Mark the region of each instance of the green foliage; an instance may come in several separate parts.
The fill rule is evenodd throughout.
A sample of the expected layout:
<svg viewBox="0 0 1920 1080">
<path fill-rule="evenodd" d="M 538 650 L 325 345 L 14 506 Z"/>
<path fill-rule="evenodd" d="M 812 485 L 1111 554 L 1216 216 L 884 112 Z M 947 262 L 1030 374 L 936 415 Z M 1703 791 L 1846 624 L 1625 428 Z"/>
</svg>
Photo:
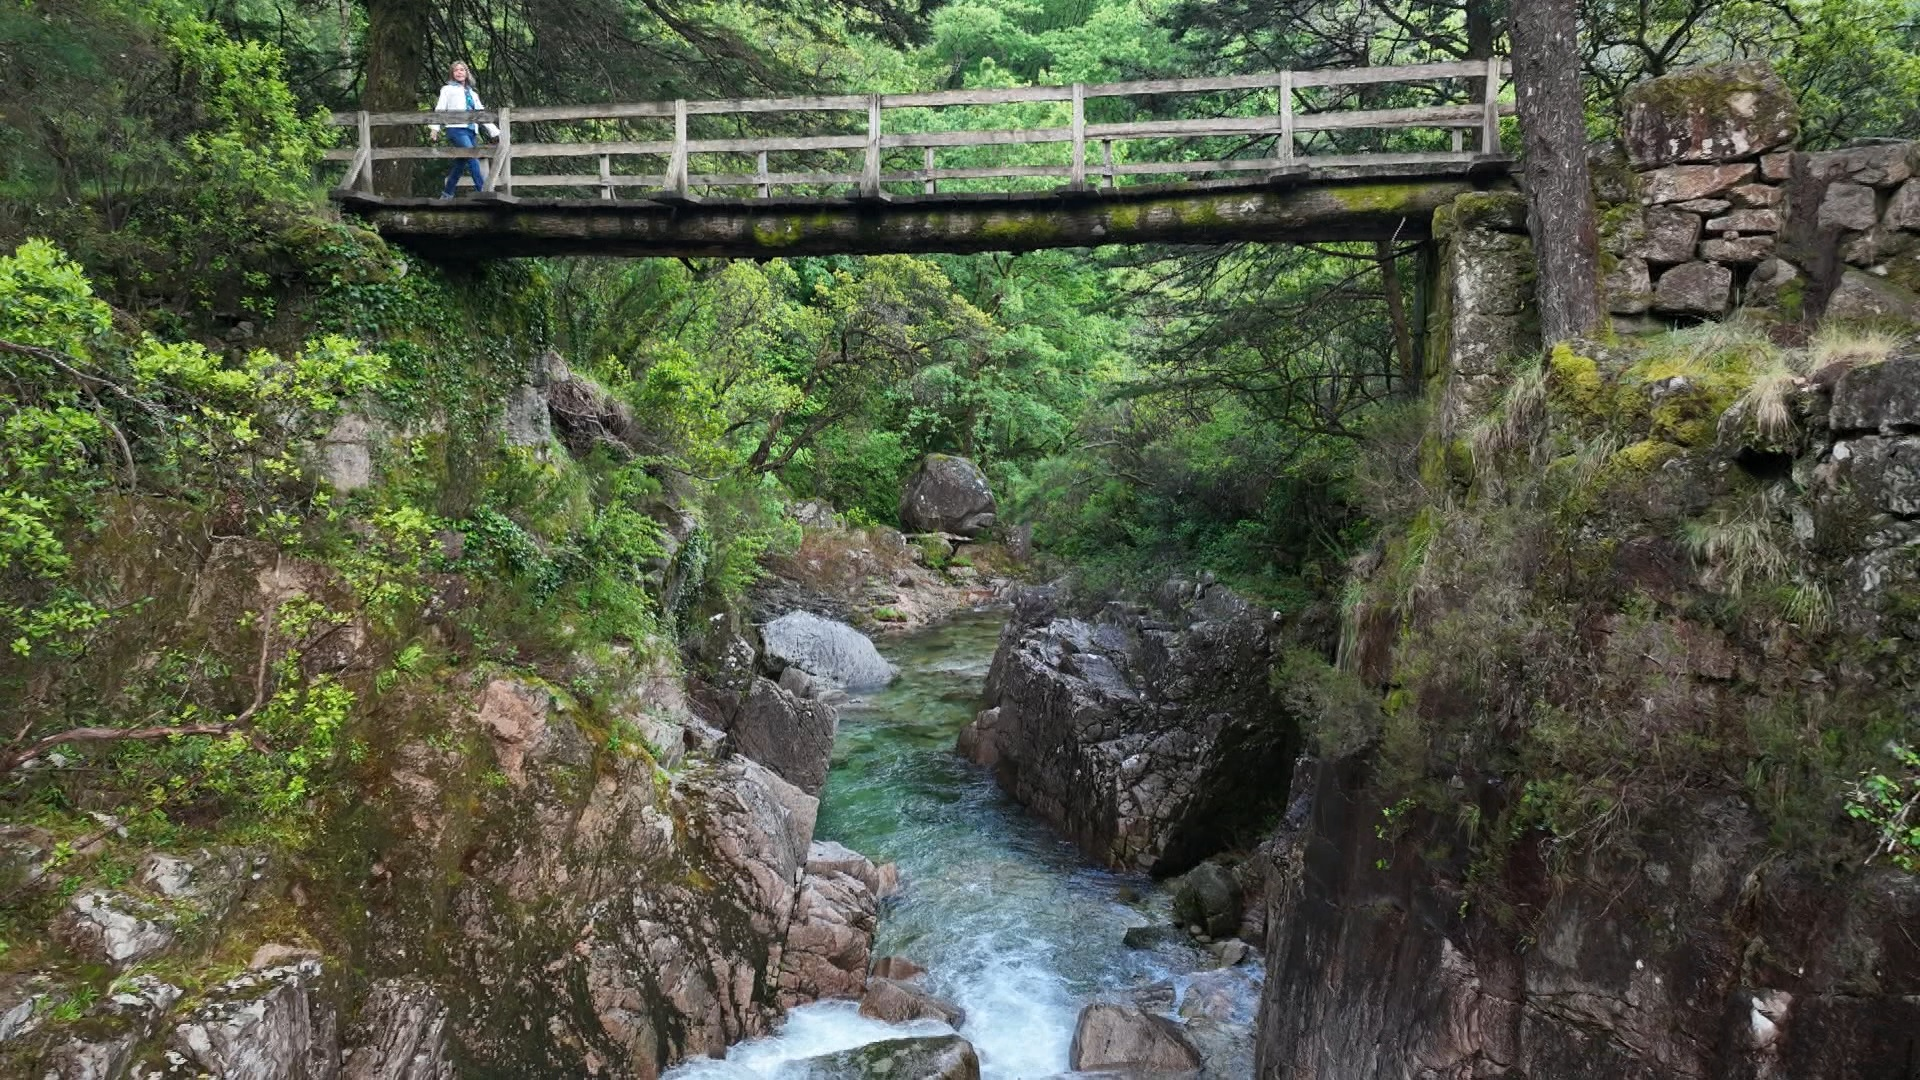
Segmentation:
<svg viewBox="0 0 1920 1080">
<path fill-rule="evenodd" d="M 1895 865 L 1911 873 L 1920 873 L 1920 753 L 1905 744 L 1888 747 L 1893 769 L 1866 773 L 1847 790 L 1847 812 L 1850 817 L 1866 823 L 1877 831 L 1875 855 L 1884 855 Z"/>
</svg>

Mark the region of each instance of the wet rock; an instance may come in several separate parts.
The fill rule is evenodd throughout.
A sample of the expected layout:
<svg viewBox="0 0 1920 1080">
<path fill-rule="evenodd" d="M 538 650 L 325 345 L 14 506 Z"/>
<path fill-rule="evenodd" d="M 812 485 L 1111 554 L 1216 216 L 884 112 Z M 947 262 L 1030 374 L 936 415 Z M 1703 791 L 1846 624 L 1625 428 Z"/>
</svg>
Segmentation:
<svg viewBox="0 0 1920 1080">
<path fill-rule="evenodd" d="M 451 1060 L 448 1033 L 448 1007 L 428 985 L 418 979 L 387 979 L 374 984 L 349 1035 L 350 1047 L 341 1080 L 452 1080 L 457 1075 Z"/>
<path fill-rule="evenodd" d="M 314 998 L 311 987 L 322 975 L 319 963 L 307 961 L 293 966 L 246 975 L 216 987 L 169 1039 L 169 1047 L 200 1069 L 224 1080 L 331 1080 L 339 1074 L 339 1050 L 333 1013 Z"/>
<path fill-rule="evenodd" d="M 1920 296 L 1871 274 L 1855 270 L 1846 270 L 1828 302 L 1824 318 L 1846 322 L 1920 321 Z"/>
<path fill-rule="evenodd" d="M 1758 168 L 1752 164 L 1731 165 L 1675 165 L 1645 173 L 1641 176 L 1642 202 L 1651 205 L 1681 203 L 1714 197 L 1753 180 Z"/>
<path fill-rule="evenodd" d="M 1202 1063 L 1199 1053 L 1177 1023 L 1130 1006 L 1100 1003 L 1085 1006 L 1079 1017 L 1070 1052 L 1070 1066 L 1078 1072 L 1121 1069 L 1150 1070 L 1177 1074 L 1197 1071 Z"/>
<path fill-rule="evenodd" d="M 1173 911 L 1175 919 L 1183 924 L 1200 926 L 1208 936 L 1219 938 L 1231 935 L 1239 926 L 1242 913 L 1242 900 L 1239 884 L 1229 869 L 1217 863 L 1209 862 L 1201 864 L 1178 879 L 1173 892 Z"/>
<path fill-rule="evenodd" d="M 1176 943 L 1182 940 L 1181 932 L 1173 927 L 1156 924 L 1128 927 L 1122 935 L 1123 942 L 1129 949 L 1152 949 Z"/>
<path fill-rule="evenodd" d="M 978 712 L 972 722 L 963 727 L 956 741 L 955 751 L 962 757 L 979 765 L 992 767 L 999 759 L 998 741 L 1000 730 L 1000 711 L 997 707 Z"/>
<path fill-rule="evenodd" d="M 818 875 L 844 874 L 859 881 L 878 898 L 885 898 L 897 889 L 897 870 L 892 863 L 877 865 L 865 856 L 836 842 L 828 841 L 814 841 L 809 848 L 806 866 L 807 873 Z"/>
<path fill-rule="evenodd" d="M 795 665 L 811 675 L 850 689 L 866 689 L 885 685 L 897 675 L 896 669 L 881 656 L 872 641 L 851 626 L 804 611 L 792 611 L 774 619 L 761 628 L 763 651 L 770 665 L 778 669 Z"/>
<path fill-rule="evenodd" d="M 781 959 L 779 994 L 783 1004 L 790 1006 L 827 998 L 858 999 L 864 994 L 878 914 L 878 900 L 865 881 L 836 869 L 819 872 L 809 869 L 799 887 Z"/>
<path fill-rule="evenodd" d="M 926 974 L 927 969 L 914 961 L 898 956 L 885 956 L 875 960 L 870 974 L 870 978 L 888 979 L 898 982 L 914 980 Z"/>
<path fill-rule="evenodd" d="M 1678 264 L 1693 261 L 1702 230 L 1702 220 L 1699 215 L 1665 207 L 1649 207 L 1645 214 L 1647 237 L 1646 257 L 1651 262 L 1659 264 Z"/>
<path fill-rule="evenodd" d="M 77 894 L 69 901 L 67 911 L 54 922 L 53 935 L 80 956 L 124 969 L 163 952 L 172 946 L 178 933 L 172 913 L 165 907 L 123 894 L 95 890 Z"/>
<path fill-rule="evenodd" d="M 980 1080 L 979 1060 L 971 1044 L 956 1035 L 887 1040 L 794 1063 L 780 1072 L 780 1080 Z"/>
<path fill-rule="evenodd" d="M 956 1005 L 891 979 L 869 978 L 859 1009 L 861 1015 L 893 1024 L 903 1024 L 918 1020 L 936 1020 L 957 1029 L 965 1023 L 966 1012 Z"/>
<path fill-rule="evenodd" d="M 1145 1011 L 1155 1013 L 1169 1012 L 1174 1009 L 1178 996 L 1178 989 L 1171 981 L 1161 980 L 1134 989 L 1130 995 L 1133 1005 Z"/>
<path fill-rule="evenodd" d="M 967 459 L 950 455 L 934 454 L 927 457 L 906 485 L 899 510 L 901 527 L 908 532 L 946 532 L 971 538 L 991 527 L 996 520 L 997 504 L 989 483 L 977 465 Z"/>
<path fill-rule="evenodd" d="M 1748 158 L 1790 143 L 1798 133 L 1798 110 L 1791 91 L 1766 63 L 1757 61 L 1692 68 L 1631 86 L 1624 99 L 1626 119 L 1623 137 L 1633 164 L 1640 168 L 1684 162 L 1724 162 Z"/>
<path fill-rule="evenodd" d="M 1832 405 L 1829 417 L 1832 430 L 1843 433 L 1873 432 L 1887 434 L 1905 431 L 1920 431 L 1920 356 L 1898 356 L 1879 364 L 1854 367 L 1841 374 L 1833 386 Z"/>
<path fill-rule="evenodd" d="M 1223 967 L 1234 967 L 1244 962 L 1251 952 L 1250 946 L 1244 941 L 1235 938 L 1217 943 L 1210 948 Z"/>
<path fill-rule="evenodd" d="M 1730 301 L 1733 278 L 1731 270 L 1717 264 L 1696 262 L 1676 266 L 1662 274 L 1655 289 L 1654 310 L 1664 313 L 1719 318 L 1725 316 Z"/>
<path fill-rule="evenodd" d="M 1178 1014 L 1185 1019 L 1202 1019 L 1220 1022 L 1230 1022 L 1239 1008 L 1239 1002 L 1246 989 L 1244 982 L 1234 973 L 1226 971 L 1198 973 L 1188 981 L 1188 986 L 1179 1003 Z"/>
</svg>

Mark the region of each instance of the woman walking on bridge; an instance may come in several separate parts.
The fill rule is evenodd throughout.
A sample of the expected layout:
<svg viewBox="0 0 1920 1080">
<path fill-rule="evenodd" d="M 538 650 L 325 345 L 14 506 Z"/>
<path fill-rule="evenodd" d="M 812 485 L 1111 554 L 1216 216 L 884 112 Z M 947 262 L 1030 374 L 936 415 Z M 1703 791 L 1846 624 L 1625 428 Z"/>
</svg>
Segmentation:
<svg viewBox="0 0 1920 1080">
<path fill-rule="evenodd" d="M 449 82 L 441 88 L 434 112 L 476 112 L 484 108 L 476 92 L 468 66 L 463 62 L 455 62 L 451 68 Z M 476 191 L 484 190 L 485 183 L 476 155 L 456 158 L 444 186 L 441 198 L 451 198 L 464 171 L 470 173 Z M 447 137 L 453 146 L 461 148 L 475 148 L 479 134 L 473 123 L 446 126 Z M 437 143 L 440 137 L 441 125 L 430 125 L 431 139 Z M 498 126 L 489 123 L 484 125 L 490 138 L 498 138 Z"/>
</svg>

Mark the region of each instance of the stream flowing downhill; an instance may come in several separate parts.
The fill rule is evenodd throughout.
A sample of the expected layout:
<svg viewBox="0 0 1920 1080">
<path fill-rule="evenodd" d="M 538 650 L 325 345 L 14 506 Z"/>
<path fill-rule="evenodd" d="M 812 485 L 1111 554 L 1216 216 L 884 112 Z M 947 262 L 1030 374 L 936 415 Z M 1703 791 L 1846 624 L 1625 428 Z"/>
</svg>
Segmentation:
<svg viewBox="0 0 1920 1080">
<path fill-rule="evenodd" d="M 1159 983 L 1164 997 L 1183 998 L 1193 973 L 1218 966 L 1204 950 L 1183 943 L 1135 950 L 1122 943 L 1127 927 L 1169 922 L 1168 895 L 1146 878 L 1099 869 L 996 788 L 992 774 L 952 753 L 955 736 L 977 708 L 1004 614 L 981 611 L 884 643 L 881 650 L 901 671 L 892 685 L 847 703 L 840 719 L 817 835 L 901 867 L 903 894 L 883 907 L 874 955 L 900 955 L 928 967 L 925 988 L 967 1010 L 961 1034 L 975 1045 L 986 1080 L 1019 1080 L 1065 1074 L 1079 1009 L 1092 1000 L 1125 1000 L 1137 989 Z M 936 1021 L 894 1026 L 860 1016 L 855 1002 L 822 1002 L 793 1010 L 779 1034 L 734 1046 L 725 1061 L 693 1061 L 668 1074 L 671 1080 L 777 1077 L 791 1062 L 887 1039 L 949 1031 Z M 1261 973 L 1253 961 L 1224 979 L 1240 1044 L 1252 1019 Z M 1250 1064 L 1229 1050 L 1207 1076 L 1250 1076 Z"/>
</svg>

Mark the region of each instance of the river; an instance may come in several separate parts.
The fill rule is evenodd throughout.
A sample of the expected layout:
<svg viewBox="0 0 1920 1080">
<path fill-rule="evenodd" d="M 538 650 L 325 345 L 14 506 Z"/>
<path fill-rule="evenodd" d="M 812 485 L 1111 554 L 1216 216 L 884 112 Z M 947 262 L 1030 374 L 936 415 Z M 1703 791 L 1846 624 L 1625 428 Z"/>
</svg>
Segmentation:
<svg viewBox="0 0 1920 1080">
<path fill-rule="evenodd" d="M 844 706 L 816 834 L 881 860 L 899 863 L 903 895 L 883 906 L 874 956 L 901 955 L 929 968 L 924 987 L 967 1010 L 962 1033 L 978 1050 L 985 1080 L 1020 1080 L 1065 1074 L 1078 1010 L 1091 999 L 1124 1000 L 1137 988 L 1162 982 L 1184 1001 L 1195 973 L 1217 965 L 1203 949 L 1180 942 L 1145 951 L 1124 945 L 1126 928 L 1169 921 L 1167 895 L 1149 879 L 1098 869 L 999 791 L 989 772 L 953 754 L 954 737 L 978 707 L 1003 615 L 980 611 L 879 645 L 902 674 L 892 684 Z M 779 1034 L 733 1047 L 724 1062 L 692 1062 L 668 1074 L 674 1080 L 738 1080 L 777 1076 L 786 1063 L 883 1039 L 949 1031 L 933 1021 L 902 1027 L 861 1018 L 853 1002 L 827 1002 L 795 1009 Z M 1201 977 L 1233 1012 L 1212 1041 L 1228 1048 L 1207 1075 L 1224 1078 L 1251 1075 L 1240 1059 L 1261 973 L 1253 964 Z"/>
</svg>

